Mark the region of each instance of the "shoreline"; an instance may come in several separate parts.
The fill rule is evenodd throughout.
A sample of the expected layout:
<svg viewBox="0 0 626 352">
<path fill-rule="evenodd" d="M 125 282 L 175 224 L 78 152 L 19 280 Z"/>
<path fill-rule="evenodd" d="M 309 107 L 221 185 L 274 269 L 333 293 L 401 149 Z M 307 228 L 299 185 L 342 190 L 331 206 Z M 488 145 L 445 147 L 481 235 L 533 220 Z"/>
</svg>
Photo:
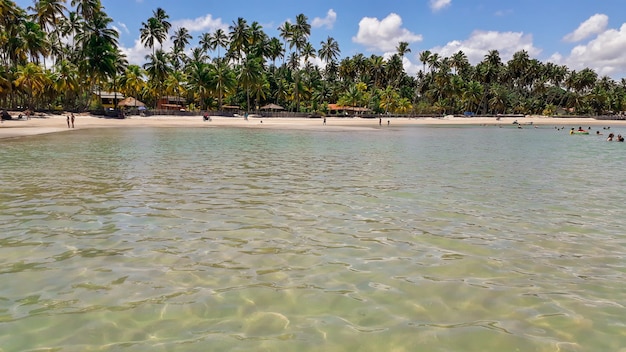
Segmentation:
<svg viewBox="0 0 626 352">
<path fill-rule="evenodd" d="M 538 126 L 581 126 L 585 128 L 592 126 L 626 126 L 626 120 L 596 120 L 592 118 L 566 118 L 535 116 L 529 116 L 521 118 L 503 117 L 498 120 L 493 117 L 468 117 L 416 118 L 382 118 L 382 127 L 377 118 L 351 118 L 327 117 L 325 126 L 322 118 L 267 118 L 251 116 L 246 120 L 242 117 L 228 117 L 212 116 L 210 121 L 204 121 L 202 116 L 186 116 L 164 115 L 146 117 L 134 116 L 124 119 L 108 118 L 95 116 L 88 114 L 76 114 L 75 128 L 67 128 L 66 115 L 50 115 L 34 117 L 27 120 L 5 120 L 0 125 L 0 139 L 15 138 L 51 133 L 70 132 L 74 130 L 108 128 L 174 127 L 198 127 L 205 128 L 228 127 L 253 128 L 319 130 L 347 131 L 354 130 L 373 130 L 388 127 L 387 120 L 390 127 L 453 125 L 476 125 L 503 126 L 512 125 L 516 120 L 523 126 L 529 125 Z"/>
</svg>

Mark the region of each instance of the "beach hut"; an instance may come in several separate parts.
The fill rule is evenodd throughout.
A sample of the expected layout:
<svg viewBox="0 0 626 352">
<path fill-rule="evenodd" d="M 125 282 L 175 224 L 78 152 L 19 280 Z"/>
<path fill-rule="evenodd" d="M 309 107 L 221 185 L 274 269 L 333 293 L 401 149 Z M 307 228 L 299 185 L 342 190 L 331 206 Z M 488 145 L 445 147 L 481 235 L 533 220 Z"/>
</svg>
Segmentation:
<svg viewBox="0 0 626 352">
<path fill-rule="evenodd" d="M 272 111 L 283 110 L 285 109 L 281 106 L 276 104 L 271 103 L 261 107 L 260 110 L 270 110 Z"/>
<path fill-rule="evenodd" d="M 118 105 L 119 106 L 132 107 L 145 107 L 145 104 L 142 102 L 133 97 L 127 97 L 119 102 Z"/>
</svg>

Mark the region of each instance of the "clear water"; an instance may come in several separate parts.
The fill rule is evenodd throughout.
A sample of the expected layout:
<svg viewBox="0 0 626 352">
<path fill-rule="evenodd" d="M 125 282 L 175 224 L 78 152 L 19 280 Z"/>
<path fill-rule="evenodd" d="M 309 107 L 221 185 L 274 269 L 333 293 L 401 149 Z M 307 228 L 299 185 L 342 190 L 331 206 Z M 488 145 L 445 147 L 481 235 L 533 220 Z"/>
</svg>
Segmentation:
<svg viewBox="0 0 626 352">
<path fill-rule="evenodd" d="M 141 129 L 81 131 L 0 141 L 0 351 L 321 351 L 617 351 L 626 346 L 626 216 L 624 200 L 626 143 L 608 142 L 597 136 L 573 136 L 547 128 L 522 130 L 490 127 L 394 127 L 371 131 L 297 131 L 234 129 Z"/>
</svg>

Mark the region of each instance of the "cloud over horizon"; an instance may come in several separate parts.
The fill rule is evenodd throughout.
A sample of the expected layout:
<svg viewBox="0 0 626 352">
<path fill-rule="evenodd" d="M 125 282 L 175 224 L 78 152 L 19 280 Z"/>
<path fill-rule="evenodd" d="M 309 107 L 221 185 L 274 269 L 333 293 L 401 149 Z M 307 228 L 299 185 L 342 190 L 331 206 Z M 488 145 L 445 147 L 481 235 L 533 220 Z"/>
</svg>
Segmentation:
<svg viewBox="0 0 626 352">
<path fill-rule="evenodd" d="M 359 28 L 356 36 L 352 37 L 352 41 L 365 46 L 367 50 L 387 52 L 394 50 L 400 41 L 411 43 L 419 42 L 423 40 L 422 35 L 413 33 L 407 29 L 403 27 L 402 19 L 398 14 L 392 13 L 382 20 L 372 17 L 363 17 L 359 23 Z"/>
<path fill-rule="evenodd" d="M 315 17 L 312 21 L 311 26 L 314 28 L 326 27 L 328 29 L 332 29 L 335 23 L 337 18 L 337 14 L 333 9 L 329 9 L 325 18 Z"/>
<path fill-rule="evenodd" d="M 605 30 L 608 25 L 608 16 L 603 14 L 595 14 L 585 21 L 580 24 L 578 28 L 564 37 L 563 40 L 567 42 L 578 42 L 588 38 L 594 35 L 601 33 Z"/>
<path fill-rule="evenodd" d="M 462 41 L 458 40 L 451 41 L 443 46 L 438 46 L 429 50 L 436 52 L 440 55 L 447 57 L 451 56 L 460 50 L 466 54 L 470 63 L 475 64 L 479 63 L 490 50 L 498 50 L 503 63 L 507 61 L 512 57 L 515 52 L 522 50 L 526 50 L 531 57 L 536 57 L 541 53 L 541 49 L 534 46 L 533 41 L 533 35 L 520 32 L 502 32 L 477 30 L 471 33 L 470 37 Z"/>
<path fill-rule="evenodd" d="M 433 12 L 437 12 L 447 7 L 451 6 L 451 0 L 430 0 L 429 6 Z"/>
</svg>

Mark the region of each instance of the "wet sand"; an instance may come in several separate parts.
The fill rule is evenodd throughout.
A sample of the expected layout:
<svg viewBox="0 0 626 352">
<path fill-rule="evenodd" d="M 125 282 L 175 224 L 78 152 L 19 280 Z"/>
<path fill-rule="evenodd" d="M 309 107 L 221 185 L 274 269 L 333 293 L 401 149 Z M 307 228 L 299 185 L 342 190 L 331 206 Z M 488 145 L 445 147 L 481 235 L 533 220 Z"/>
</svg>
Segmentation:
<svg viewBox="0 0 626 352">
<path fill-rule="evenodd" d="M 381 126 L 378 119 L 328 117 L 324 126 L 322 118 L 266 118 L 251 116 L 246 120 L 242 117 L 211 117 L 211 121 L 204 121 L 201 116 L 179 116 L 167 115 L 144 117 L 134 116 L 124 119 L 119 119 L 98 117 L 85 114 L 76 115 L 75 128 L 68 128 L 65 115 L 51 115 L 35 117 L 27 120 L 13 120 L 3 121 L 0 125 L 0 138 L 12 138 L 51 133 L 66 132 L 82 129 L 156 127 L 197 127 L 206 128 L 227 127 L 322 130 L 360 130 L 415 125 L 511 125 L 516 120 L 524 127 L 528 125 L 561 127 L 566 126 L 581 126 L 585 128 L 592 126 L 626 126 L 626 120 L 596 120 L 592 118 L 558 118 L 537 116 L 520 118 L 513 118 L 505 117 L 498 120 L 492 117 L 474 117 L 470 118 L 456 117 L 430 118 L 383 118 Z"/>
</svg>

